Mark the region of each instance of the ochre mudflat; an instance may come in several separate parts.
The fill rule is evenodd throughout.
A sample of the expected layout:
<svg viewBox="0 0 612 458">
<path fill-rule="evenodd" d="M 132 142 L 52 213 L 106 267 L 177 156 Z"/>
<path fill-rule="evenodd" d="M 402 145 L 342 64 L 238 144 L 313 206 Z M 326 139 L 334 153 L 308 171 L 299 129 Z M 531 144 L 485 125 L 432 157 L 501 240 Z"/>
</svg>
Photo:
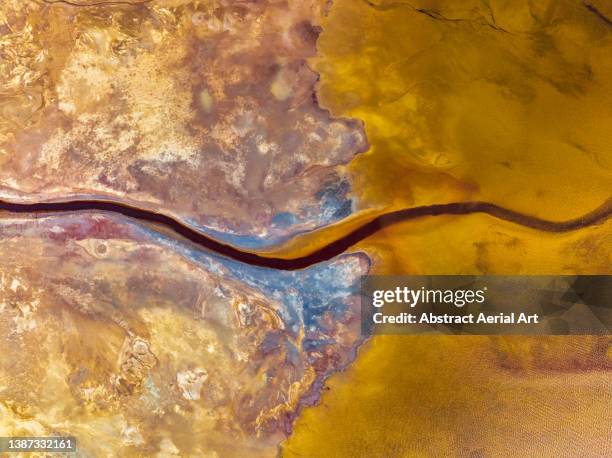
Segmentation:
<svg viewBox="0 0 612 458">
<path fill-rule="evenodd" d="M 360 206 L 373 212 L 444 201 L 481 199 L 544 218 L 563 219 L 577 216 L 609 199 L 612 188 L 612 156 L 610 123 L 612 113 L 612 43 L 611 10 L 607 2 L 532 2 L 360 1 L 336 0 L 324 24 L 314 64 L 320 73 L 319 98 L 334 114 L 363 118 L 371 150 L 352 161 L 349 167 Z M 612 355 L 609 338 L 511 337 L 376 336 L 363 346 L 355 363 L 345 372 L 332 377 L 318 407 L 306 409 L 283 448 L 284 456 L 361 457 L 464 456 L 468 457 L 513 456 L 604 455 L 609 453 L 607 404 L 612 390 Z M 384 274 L 608 274 L 612 273 L 612 223 L 607 222 L 571 233 L 548 234 L 479 215 L 407 222 L 386 228 L 351 249 L 367 252 L 373 261 L 373 272 Z M 292 249 L 306 251 L 321 242 L 307 233 L 293 242 Z"/>
</svg>

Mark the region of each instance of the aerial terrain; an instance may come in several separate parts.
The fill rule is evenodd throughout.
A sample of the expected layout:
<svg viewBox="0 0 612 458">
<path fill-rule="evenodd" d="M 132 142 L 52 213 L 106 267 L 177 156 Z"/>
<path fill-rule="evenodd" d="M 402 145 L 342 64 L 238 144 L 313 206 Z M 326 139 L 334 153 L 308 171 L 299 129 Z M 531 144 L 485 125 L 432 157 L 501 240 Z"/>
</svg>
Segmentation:
<svg viewBox="0 0 612 458">
<path fill-rule="evenodd" d="M 567 456 L 604 456 L 611 453 L 612 343 L 609 336 L 361 336 L 360 281 L 365 274 L 610 275 L 612 269 L 612 6 L 606 1 L 441 0 L 4 0 L 0 5 L 0 377 L 0 436 L 77 436 L 78 456 L 161 457 L 248 457 Z"/>
</svg>

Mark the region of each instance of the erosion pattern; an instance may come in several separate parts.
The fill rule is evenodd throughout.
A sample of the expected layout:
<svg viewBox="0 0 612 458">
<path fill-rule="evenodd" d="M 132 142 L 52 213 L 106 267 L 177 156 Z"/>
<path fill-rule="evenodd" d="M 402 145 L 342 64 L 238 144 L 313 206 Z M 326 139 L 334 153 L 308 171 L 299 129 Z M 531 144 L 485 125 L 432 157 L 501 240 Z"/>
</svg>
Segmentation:
<svg viewBox="0 0 612 458">
<path fill-rule="evenodd" d="M 359 302 L 355 292 L 360 276 L 368 270 L 369 262 L 364 255 L 348 255 L 295 273 L 279 272 L 244 265 L 204 252 L 112 216 L 90 215 L 46 217 L 34 223 L 27 218 L 1 221 L 0 254 L 4 260 L 0 277 L 0 343 L 6 350 L 0 360 L 2 383 L 0 432 L 5 435 L 37 435 L 72 434 L 78 437 L 79 452 L 86 456 L 150 455 L 211 456 L 269 456 L 290 430 L 301 405 L 316 402 L 323 380 L 332 372 L 349 364 L 359 339 Z"/>
<path fill-rule="evenodd" d="M 316 1 L 281 1 L 209 2 L 160 0 L 138 4 L 78 1 L 49 3 L 12 1 L 3 3 L 2 71 L 3 119 L 0 129 L 0 190 L 5 197 L 23 200 L 59 200 L 76 196 L 104 196 L 177 215 L 186 222 L 243 246 L 266 245 L 301 231 L 325 225 L 351 213 L 350 189 L 342 166 L 367 147 L 359 121 L 334 118 L 318 105 L 315 93 L 316 74 L 306 65 L 306 59 L 314 55 L 323 5 Z"/>
<path fill-rule="evenodd" d="M 278 1 L 212 2 L 161 0 L 146 2 L 8 1 L 0 7 L 1 61 L 0 183 L 2 198 L 17 203 L 101 198 L 168 215 L 182 224 L 239 247 L 261 247 L 339 220 L 352 212 L 352 202 L 344 165 L 367 147 L 360 122 L 333 117 L 316 102 L 316 75 L 305 62 L 314 54 L 324 4 L 314 1 Z M 316 402 L 326 377 L 350 363 L 360 340 L 356 296 L 359 276 L 369 272 L 370 260 L 363 254 L 347 254 L 293 273 L 253 267 L 214 255 L 164 232 L 129 219 L 95 210 L 46 216 L 4 214 L 0 224 L 0 343 L 5 350 L 0 357 L 0 436 L 73 434 L 82 456 L 274 456 L 302 407 Z"/>
</svg>

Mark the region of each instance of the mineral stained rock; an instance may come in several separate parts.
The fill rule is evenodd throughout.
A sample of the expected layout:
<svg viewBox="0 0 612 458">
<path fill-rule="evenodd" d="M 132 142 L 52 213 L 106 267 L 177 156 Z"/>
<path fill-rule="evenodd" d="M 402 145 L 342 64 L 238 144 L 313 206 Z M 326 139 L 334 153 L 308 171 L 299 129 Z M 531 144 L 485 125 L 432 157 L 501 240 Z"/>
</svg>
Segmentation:
<svg viewBox="0 0 612 458">
<path fill-rule="evenodd" d="M 324 1 L 182 1 L 6 0 L 0 6 L 0 198 L 17 202 L 107 199 L 166 214 L 239 247 L 262 247 L 342 219 L 352 212 L 353 203 L 344 165 L 368 146 L 359 121 L 333 117 L 319 106 L 315 91 L 318 76 L 307 65 L 315 50 Z M 0 353 L 0 436 L 51 436 L 60 434 L 78 437 L 79 456 L 274 456 L 302 407 L 317 401 L 325 379 L 351 362 L 360 340 L 357 304 L 358 280 L 371 266 L 365 254 L 345 255 L 298 272 L 280 272 L 252 267 L 211 254 L 149 226 L 105 213 L 80 212 L 75 214 L 27 215 L 17 220 L 3 213 L 0 224 L 0 345 L 8 350 Z"/>
<path fill-rule="evenodd" d="M 60 434 L 77 436 L 80 456 L 274 456 L 279 442 L 286 437 L 301 406 L 315 403 L 325 377 L 349 363 L 359 342 L 358 278 L 369 269 L 369 261 L 361 254 L 346 255 L 299 272 L 276 272 L 247 266 L 209 254 L 110 215 L 84 213 L 37 219 L 5 219 L 0 222 L 0 344 L 4 350 L 0 354 L 0 436 L 48 436 Z"/>
<path fill-rule="evenodd" d="M 335 118 L 319 106 L 315 93 L 316 75 L 306 63 L 314 54 L 324 3 L 316 1 L 207 1 L 159 0 L 144 2 L 34 1 L 8 0 L 0 8 L 0 94 L 0 196 L 14 200 L 59 200 L 80 197 L 99 197 L 115 199 L 172 214 L 186 222 L 237 245 L 252 247 L 269 244 L 340 219 L 353 211 L 350 190 L 343 166 L 367 146 L 359 121 Z"/>
</svg>

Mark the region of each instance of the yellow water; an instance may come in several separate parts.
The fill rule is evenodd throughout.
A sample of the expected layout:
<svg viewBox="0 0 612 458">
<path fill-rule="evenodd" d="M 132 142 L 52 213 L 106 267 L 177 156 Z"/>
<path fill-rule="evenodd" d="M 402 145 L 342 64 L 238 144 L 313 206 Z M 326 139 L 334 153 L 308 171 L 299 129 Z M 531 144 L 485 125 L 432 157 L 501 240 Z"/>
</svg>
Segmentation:
<svg viewBox="0 0 612 458">
<path fill-rule="evenodd" d="M 579 1 L 416 2 L 335 0 L 319 40 L 319 55 L 312 63 L 321 74 L 320 99 L 335 114 L 363 119 L 372 149 L 351 162 L 353 190 L 364 216 L 398 208 L 460 200 L 487 200 L 519 211 L 554 220 L 570 219 L 598 207 L 612 194 L 612 29 Z M 319 406 L 305 409 L 282 453 L 287 457 L 514 456 L 605 455 L 610 417 L 607 407 L 612 391 L 610 340 L 602 337 L 511 337 L 377 336 L 367 343 L 350 369 L 330 377 Z M 372 257 L 376 274 L 608 274 L 612 273 L 612 222 L 564 234 L 546 234 L 481 215 L 430 218 L 397 224 L 359 243 L 353 250 L 364 250 Z M 279 251 L 285 256 L 303 254 L 342 234 L 359 221 L 359 214 L 352 223 L 341 224 L 317 235 L 306 235 Z M 605 15 L 605 2 L 593 3 Z"/>
</svg>

